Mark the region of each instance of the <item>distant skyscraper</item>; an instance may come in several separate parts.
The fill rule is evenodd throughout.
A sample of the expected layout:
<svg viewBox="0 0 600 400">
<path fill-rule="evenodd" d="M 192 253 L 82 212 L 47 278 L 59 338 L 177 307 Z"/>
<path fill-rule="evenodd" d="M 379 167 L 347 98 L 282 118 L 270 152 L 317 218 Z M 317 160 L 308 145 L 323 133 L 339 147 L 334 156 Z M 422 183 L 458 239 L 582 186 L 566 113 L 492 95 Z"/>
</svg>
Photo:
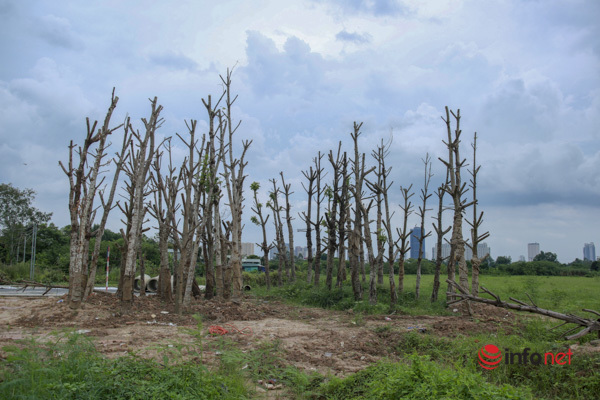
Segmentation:
<svg viewBox="0 0 600 400">
<path fill-rule="evenodd" d="M 583 250 L 584 260 L 595 261 L 596 261 L 596 259 L 595 246 L 593 242 L 589 243 L 585 243 L 584 246 Z"/>
<path fill-rule="evenodd" d="M 487 243 L 479 243 L 477 249 L 478 258 L 482 259 L 483 257 L 487 255 L 491 258 L 491 250 Z M 449 259 L 451 249 L 451 245 L 445 242 L 442 246 L 442 257 L 446 262 L 448 257 Z M 467 246 L 465 246 L 465 260 L 472 260 L 472 253 L 471 249 Z M 432 259 L 435 259 L 437 256 L 437 246 L 432 247 Z"/>
<path fill-rule="evenodd" d="M 251 255 L 254 255 L 254 243 L 246 242 L 242 242 L 241 245 L 241 256 L 244 257 Z"/>
<path fill-rule="evenodd" d="M 533 260 L 540 252 L 539 243 L 529 243 L 528 246 L 528 261 L 533 261 Z"/>
<path fill-rule="evenodd" d="M 448 259 L 450 255 L 451 246 L 447 243 L 443 243 L 441 249 L 442 249 L 441 254 L 444 261 L 449 261 L 446 259 Z M 437 256 L 437 245 L 432 248 L 432 255 L 430 259 L 435 260 Z"/>
<path fill-rule="evenodd" d="M 416 227 L 411 231 L 410 242 L 411 247 L 410 252 L 410 258 L 417 259 L 419 255 L 419 239 L 421 236 L 421 227 Z M 425 252 L 426 246 L 425 239 L 423 239 L 423 244 L 421 253 L 423 257 L 421 258 L 425 258 L 426 250 Z"/>
<path fill-rule="evenodd" d="M 525 256 L 521 255 L 519 257 L 519 261 L 524 261 L 522 262 L 526 261 Z"/>
</svg>

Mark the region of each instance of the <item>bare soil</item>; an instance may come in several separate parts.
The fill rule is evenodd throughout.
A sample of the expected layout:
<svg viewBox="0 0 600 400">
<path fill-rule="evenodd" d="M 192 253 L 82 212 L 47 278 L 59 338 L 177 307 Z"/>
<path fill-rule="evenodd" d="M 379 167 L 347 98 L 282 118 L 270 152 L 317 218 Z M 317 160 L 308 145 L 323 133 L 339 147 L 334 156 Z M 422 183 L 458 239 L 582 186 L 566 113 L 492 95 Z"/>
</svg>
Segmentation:
<svg viewBox="0 0 600 400">
<path fill-rule="evenodd" d="M 344 312 L 294 306 L 272 301 L 266 301 L 249 296 L 239 303 L 197 300 L 185 315 L 174 315 L 173 305 L 162 302 L 155 296 L 136 298 L 131 311 L 125 314 L 121 313 L 118 301 L 114 295 L 96 293 L 77 311 L 68 307 L 64 298 L 52 297 L 44 298 L 0 297 L 0 347 L 30 338 L 44 340 L 61 331 L 74 330 L 87 335 L 95 344 L 98 350 L 107 357 L 118 357 L 132 352 L 144 357 L 162 357 L 170 347 L 189 345 L 191 358 L 201 357 L 204 362 L 209 362 L 218 356 L 218 349 L 222 342 L 219 335 L 209 333 L 210 326 L 219 326 L 229 331 L 225 335 L 239 350 L 246 351 L 258 348 L 266 343 L 277 341 L 285 362 L 305 370 L 344 376 L 357 371 L 384 357 L 394 359 L 400 357 L 395 346 L 410 330 L 420 334 L 451 338 L 458 335 L 468 335 L 485 332 L 511 331 L 515 326 L 515 316 L 508 311 L 485 305 L 474 304 L 474 318 L 465 317 L 458 308 L 451 316 L 420 316 L 394 315 L 361 316 L 349 311 Z M 198 315 L 202 321 L 202 329 L 198 330 Z M 197 346 L 201 337 L 202 350 Z M 6 356 L 1 350 L 0 357 Z"/>
</svg>

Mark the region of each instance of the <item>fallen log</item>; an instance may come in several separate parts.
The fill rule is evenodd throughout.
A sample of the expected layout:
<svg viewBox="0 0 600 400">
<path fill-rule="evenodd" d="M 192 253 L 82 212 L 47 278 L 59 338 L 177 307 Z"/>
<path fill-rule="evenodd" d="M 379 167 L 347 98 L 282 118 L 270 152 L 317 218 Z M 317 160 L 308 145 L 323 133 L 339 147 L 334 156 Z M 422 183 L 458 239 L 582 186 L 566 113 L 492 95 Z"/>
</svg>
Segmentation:
<svg viewBox="0 0 600 400">
<path fill-rule="evenodd" d="M 584 336 L 589 333 L 597 332 L 600 338 L 600 319 L 590 319 L 581 317 L 577 315 L 560 313 L 555 311 L 541 308 L 536 305 L 532 298 L 528 295 L 531 305 L 512 297 L 508 298 L 516 303 L 511 303 L 501 300 L 499 296 L 495 294 L 483 286 L 480 288 L 495 299 L 490 299 L 472 295 L 464 288 L 449 278 L 446 282 L 459 291 L 452 296 L 461 298 L 448 302 L 448 305 L 455 304 L 467 300 L 488 304 L 503 308 L 539 314 L 563 321 L 563 323 L 551 329 L 554 329 L 560 326 L 570 323 L 577 325 L 576 327 L 569 330 L 562 335 L 568 340 L 577 339 Z M 600 316 L 600 312 L 588 309 L 581 310 L 587 312 Z M 583 326 L 583 329 L 573 335 L 567 336 L 565 335 L 571 332 Z"/>
</svg>

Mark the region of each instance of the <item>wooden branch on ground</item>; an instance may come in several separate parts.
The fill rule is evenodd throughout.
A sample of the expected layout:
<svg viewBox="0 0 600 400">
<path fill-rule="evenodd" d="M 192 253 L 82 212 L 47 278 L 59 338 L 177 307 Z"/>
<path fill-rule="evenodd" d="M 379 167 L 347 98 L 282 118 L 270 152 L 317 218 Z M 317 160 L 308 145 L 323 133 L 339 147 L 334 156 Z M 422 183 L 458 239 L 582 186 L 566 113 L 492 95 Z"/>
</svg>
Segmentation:
<svg viewBox="0 0 600 400">
<path fill-rule="evenodd" d="M 572 331 L 582 327 L 584 328 L 577 333 L 569 336 L 564 336 L 568 340 L 577 339 L 591 332 L 596 332 L 600 335 L 600 319 L 595 320 L 581 317 L 573 314 L 565 314 L 550 310 L 540 308 L 532 302 L 532 306 L 526 303 L 511 297 L 509 299 L 514 301 L 519 304 L 510 303 L 501 300 L 500 297 L 482 286 L 481 289 L 495 299 L 488 299 L 472 295 L 464 288 L 451 279 L 446 282 L 458 290 L 458 293 L 452 294 L 460 299 L 447 303 L 450 305 L 461 301 L 468 300 L 492 305 L 503 308 L 539 314 L 563 321 L 565 321 L 563 325 L 567 323 L 572 323 L 579 326 L 564 333 L 563 336 Z M 600 316 L 598 311 L 587 309 L 583 309 L 583 311 L 589 312 Z"/>
</svg>

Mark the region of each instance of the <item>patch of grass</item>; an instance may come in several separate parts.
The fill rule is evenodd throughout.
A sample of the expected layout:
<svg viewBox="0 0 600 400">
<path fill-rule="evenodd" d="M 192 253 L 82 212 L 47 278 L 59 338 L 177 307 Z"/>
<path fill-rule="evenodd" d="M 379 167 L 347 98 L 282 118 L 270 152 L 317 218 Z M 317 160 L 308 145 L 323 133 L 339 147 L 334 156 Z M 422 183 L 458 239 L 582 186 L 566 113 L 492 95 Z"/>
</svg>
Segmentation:
<svg viewBox="0 0 600 400">
<path fill-rule="evenodd" d="M 103 358 L 96 350 L 91 342 L 80 335 L 68 335 L 51 344 L 44 344 L 33 341 L 26 342 L 23 347 L 11 346 L 3 348 L 8 355 L 0 364 L 0 398 L 5 399 L 21 398 L 36 399 L 208 399 L 216 398 L 233 399 L 246 399 L 247 391 L 241 379 L 208 371 L 204 366 L 189 362 L 182 362 L 170 365 L 162 365 L 153 360 L 128 356 L 113 360 Z"/>
<path fill-rule="evenodd" d="M 531 399 L 532 397 L 528 390 L 514 387 L 508 384 L 496 385 L 489 383 L 480 374 L 458 366 L 451 368 L 442 367 L 426 357 L 416 356 L 410 356 L 410 364 L 385 362 L 380 362 L 344 379 L 334 379 L 323 386 L 323 394 L 329 399 L 422 399 Z"/>
<path fill-rule="evenodd" d="M 505 357 L 508 349 L 511 353 L 521 353 L 527 347 L 530 353 L 544 354 L 548 352 L 556 353 L 568 351 L 568 345 L 563 341 L 558 339 L 556 333 L 547 329 L 552 325 L 538 318 L 533 318 L 524 324 L 518 334 L 492 333 L 456 337 L 451 340 L 426 334 L 411 332 L 401 336 L 396 343 L 395 351 L 399 356 L 404 357 L 415 352 L 421 356 L 425 356 L 441 365 L 452 366 L 458 365 L 468 371 L 481 374 L 487 381 L 496 385 L 509 384 L 515 386 L 528 388 L 536 398 L 565 398 L 582 399 L 595 398 L 600 391 L 600 356 L 579 353 L 574 350 L 570 365 L 556 365 L 508 364 L 502 363 L 493 371 L 483 370 L 479 364 L 477 356 L 479 349 L 487 344 L 499 346 Z"/>
</svg>

